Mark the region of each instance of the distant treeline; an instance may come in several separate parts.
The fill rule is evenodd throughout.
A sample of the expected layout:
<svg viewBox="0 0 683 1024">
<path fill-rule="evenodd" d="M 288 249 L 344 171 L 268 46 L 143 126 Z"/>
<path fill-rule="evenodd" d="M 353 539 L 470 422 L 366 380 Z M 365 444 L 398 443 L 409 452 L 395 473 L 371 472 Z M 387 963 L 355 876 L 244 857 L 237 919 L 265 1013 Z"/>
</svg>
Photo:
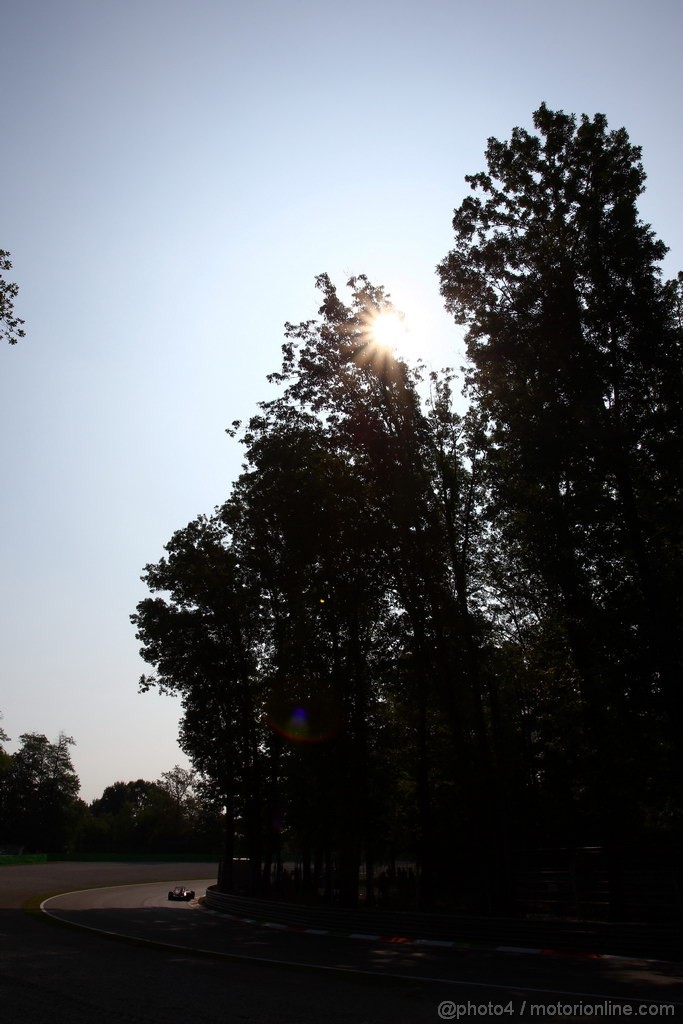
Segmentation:
<svg viewBox="0 0 683 1024">
<path fill-rule="evenodd" d="M 177 766 L 155 782 L 142 780 L 113 783 L 90 806 L 78 797 L 80 786 L 69 754 L 73 739 L 62 734 L 54 744 L 41 734 L 29 733 L 20 737 L 21 745 L 15 754 L 9 754 L 0 745 L 0 855 L 11 856 L 41 853 L 55 855 L 174 853 L 207 853 L 220 850 L 222 830 L 221 812 L 201 797 L 201 783 L 195 773 Z M 9 738 L 0 729 L 0 742 Z"/>
</svg>

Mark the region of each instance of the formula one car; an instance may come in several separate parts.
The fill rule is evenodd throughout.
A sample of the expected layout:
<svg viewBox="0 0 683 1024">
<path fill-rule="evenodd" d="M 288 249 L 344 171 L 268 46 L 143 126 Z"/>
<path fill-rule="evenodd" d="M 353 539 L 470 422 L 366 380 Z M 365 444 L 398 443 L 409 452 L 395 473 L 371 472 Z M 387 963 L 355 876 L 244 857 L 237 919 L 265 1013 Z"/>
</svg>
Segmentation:
<svg viewBox="0 0 683 1024">
<path fill-rule="evenodd" d="M 180 885 L 168 892 L 168 900 L 189 901 L 195 899 L 195 891 L 181 885 Z"/>
</svg>

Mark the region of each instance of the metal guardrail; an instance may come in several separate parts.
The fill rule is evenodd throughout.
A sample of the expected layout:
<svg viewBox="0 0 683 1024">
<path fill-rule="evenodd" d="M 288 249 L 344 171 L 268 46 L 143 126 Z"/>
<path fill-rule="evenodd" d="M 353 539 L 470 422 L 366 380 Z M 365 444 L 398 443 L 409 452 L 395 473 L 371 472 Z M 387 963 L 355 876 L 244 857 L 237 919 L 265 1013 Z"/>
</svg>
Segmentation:
<svg viewBox="0 0 683 1024">
<path fill-rule="evenodd" d="M 346 934 L 362 934 L 453 942 L 467 945 L 498 946 L 592 953 L 600 953 L 683 962 L 683 927 L 679 925 L 622 924 L 484 917 L 359 909 L 303 905 L 244 897 L 218 892 L 216 885 L 207 888 L 205 904 L 209 908 L 242 917 L 302 928 L 313 928 Z"/>
</svg>

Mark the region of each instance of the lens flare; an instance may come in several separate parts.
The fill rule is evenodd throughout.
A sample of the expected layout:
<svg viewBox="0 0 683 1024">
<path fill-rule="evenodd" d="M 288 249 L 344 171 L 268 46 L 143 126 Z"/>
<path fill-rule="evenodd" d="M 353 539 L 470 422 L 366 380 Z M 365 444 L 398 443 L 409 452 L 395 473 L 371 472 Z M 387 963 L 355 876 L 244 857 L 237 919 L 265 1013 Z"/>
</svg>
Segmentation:
<svg viewBox="0 0 683 1024">
<path fill-rule="evenodd" d="M 341 730 L 343 723 L 343 712 L 339 698 L 328 688 L 320 689 L 312 693 L 304 700 L 300 694 L 295 694 L 290 686 L 284 685 L 273 690 L 265 706 L 266 721 L 273 730 L 293 742 L 300 743 L 320 743 L 333 738 Z"/>
</svg>

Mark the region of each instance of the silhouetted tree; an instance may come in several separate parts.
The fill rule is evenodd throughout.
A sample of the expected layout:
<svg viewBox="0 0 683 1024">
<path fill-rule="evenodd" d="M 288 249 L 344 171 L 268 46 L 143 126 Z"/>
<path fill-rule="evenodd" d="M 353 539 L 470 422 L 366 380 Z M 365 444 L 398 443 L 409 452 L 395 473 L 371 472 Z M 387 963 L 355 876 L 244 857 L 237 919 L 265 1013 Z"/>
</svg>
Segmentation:
<svg viewBox="0 0 683 1024">
<path fill-rule="evenodd" d="M 401 743 L 414 798 L 422 903 L 432 902 L 435 865 L 434 786 L 445 778 L 439 763 L 443 751 L 457 750 L 458 766 L 486 763 L 487 725 L 481 712 L 473 725 L 478 742 L 449 742 L 469 736 L 461 711 L 482 709 L 477 675 L 480 658 L 477 616 L 468 587 L 475 527 L 472 480 L 463 455 L 460 422 L 451 410 L 449 384 L 435 377 L 431 415 L 424 415 L 417 389 L 419 377 L 372 337 L 372 318 L 389 306 L 387 296 L 363 277 L 350 280 L 352 302 L 345 306 L 325 274 L 316 282 L 324 295 L 319 320 L 288 327 L 282 372 L 273 376 L 283 387 L 282 396 L 264 404 L 243 433 L 247 464 L 228 501 L 210 518 L 201 517 L 173 537 L 164 559 L 145 570 L 149 589 L 167 595 L 142 601 L 134 618 L 145 657 L 158 671 L 142 681 L 183 695 L 182 740 L 196 767 L 218 784 L 235 831 L 244 836 L 252 865 L 252 887 L 266 884 L 283 833 L 300 843 L 307 875 L 324 875 L 331 891 L 333 861 L 342 901 L 351 905 L 357 900 L 360 862 L 364 859 L 371 882 L 377 850 L 385 844 L 393 789 L 385 760 L 393 739 Z M 397 717 L 385 713 L 389 705 L 404 709 Z"/>
<path fill-rule="evenodd" d="M 126 782 L 119 781 L 106 787 L 101 797 L 91 802 L 90 811 L 93 821 L 85 841 L 90 849 L 97 849 L 102 852 L 163 852 L 181 839 L 183 830 L 177 818 L 175 801 L 166 789 L 156 783 L 142 779 Z"/>
<path fill-rule="evenodd" d="M 565 693 L 552 712 L 555 730 L 568 713 L 581 715 L 585 732 L 584 765 L 577 770 L 594 802 L 588 813 L 609 838 L 621 832 L 639 786 L 633 754 L 656 740 L 663 719 L 668 721 L 669 743 L 680 747 L 682 731 L 680 578 L 681 368 L 680 282 L 662 283 L 657 265 L 667 249 L 638 217 L 636 202 L 645 185 L 640 153 L 623 130 L 608 132 L 604 116 L 576 118 L 543 106 L 533 114 L 538 136 L 516 127 L 509 142 L 488 141 L 487 171 L 468 177 L 473 193 L 454 213 L 455 247 L 439 267 L 443 296 L 457 320 L 468 325 L 469 395 L 484 425 L 491 528 L 504 554 L 498 558 L 496 583 L 507 620 L 532 651 L 552 639 L 554 669 L 545 664 Z"/>
<path fill-rule="evenodd" d="M 403 886 L 425 908 L 440 899 L 473 909 L 514 909 L 512 849 L 520 844 L 605 842 L 610 854 L 613 911 L 619 911 L 619 857 L 627 824 L 663 828 L 678 798 L 683 708 L 680 690 L 681 412 L 682 277 L 663 284 L 656 266 L 665 249 L 638 217 L 636 204 L 644 179 L 639 153 L 623 131 L 608 132 L 604 117 L 577 119 L 542 106 L 534 116 L 538 136 L 516 128 L 509 143 L 489 140 L 487 171 L 469 178 L 473 193 L 455 213 L 456 246 L 440 267 L 443 294 L 455 317 L 469 326 L 468 414 L 454 412 L 454 375 L 412 369 L 373 337 L 374 319 L 392 307 L 388 294 L 362 276 L 349 279 L 346 301 L 325 274 L 315 281 L 323 299 L 316 319 L 286 326 L 278 396 L 261 404 L 242 432 L 244 468 L 224 505 L 175 533 L 159 563 L 145 567 L 150 594 L 133 617 L 144 658 L 155 670 L 140 683 L 182 697 L 181 740 L 213 805 L 224 809 L 226 837 L 220 882 L 229 891 L 236 849 L 250 857 L 252 892 L 264 894 L 285 847 L 302 861 L 302 888 L 356 903 L 363 861 L 371 900 L 375 865 L 407 854 L 418 861 L 417 886 Z M 647 772 L 633 754 L 648 747 Z"/>
<path fill-rule="evenodd" d="M 0 339 L 5 338 L 10 345 L 16 344 L 18 339 L 25 336 L 25 332 L 23 328 L 24 321 L 16 316 L 14 309 L 14 302 L 18 294 L 18 286 L 6 280 L 3 272 L 11 269 L 12 265 L 8 251 L 0 250 Z"/>
<path fill-rule="evenodd" d="M 45 735 L 34 733 L 22 734 L 20 749 L 10 757 L 5 773 L 2 802 L 4 820 L 0 826 L 0 833 L 7 839 L 30 850 L 60 852 L 74 847 L 84 806 L 78 798 L 80 784 L 72 764 L 69 748 L 75 741 L 62 733 L 56 743 L 50 743 Z"/>
</svg>

